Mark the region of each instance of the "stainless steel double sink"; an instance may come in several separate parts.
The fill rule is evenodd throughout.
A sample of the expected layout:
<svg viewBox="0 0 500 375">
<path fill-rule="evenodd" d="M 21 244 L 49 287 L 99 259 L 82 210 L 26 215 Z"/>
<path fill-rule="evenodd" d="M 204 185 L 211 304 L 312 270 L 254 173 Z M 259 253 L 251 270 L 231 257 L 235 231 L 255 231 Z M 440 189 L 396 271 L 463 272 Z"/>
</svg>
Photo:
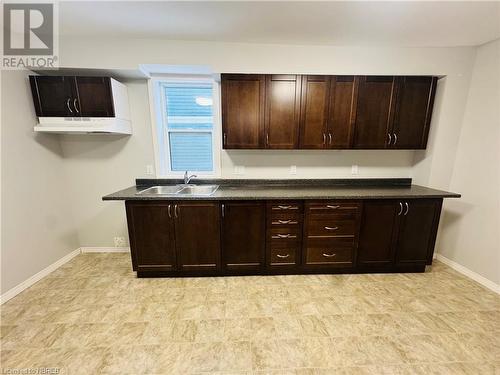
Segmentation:
<svg viewBox="0 0 500 375">
<path fill-rule="evenodd" d="M 209 196 L 213 194 L 219 187 L 219 185 L 200 185 L 188 184 L 186 185 L 180 184 L 178 185 L 168 185 L 154 186 L 138 192 L 137 191 L 136 195 L 166 195 L 189 196 Z"/>
</svg>

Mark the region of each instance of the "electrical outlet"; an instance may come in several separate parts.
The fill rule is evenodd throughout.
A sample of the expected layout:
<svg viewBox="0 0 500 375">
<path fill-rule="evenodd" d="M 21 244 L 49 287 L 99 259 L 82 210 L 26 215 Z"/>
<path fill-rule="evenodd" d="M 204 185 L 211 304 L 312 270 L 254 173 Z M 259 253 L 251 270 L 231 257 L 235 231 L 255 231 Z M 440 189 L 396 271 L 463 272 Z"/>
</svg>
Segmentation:
<svg viewBox="0 0 500 375">
<path fill-rule="evenodd" d="M 117 247 L 124 247 L 126 246 L 126 242 L 125 237 L 114 237 L 114 246 Z"/>
<path fill-rule="evenodd" d="M 358 165 L 352 165 L 351 172 L 352 175 L 358 175 L 359 171 Z"/>
<path fill-rule="evenodd" d="M 297 173 L 297 166 L 295 165 L 291 165 L 290 170 L 290 174 L 292 175 L 296 175 Z"/>
<path fill-rule="evenodd" d="M 245 166 L 236 166 L 238 165 L 234 166 L 234 174 L 237 175 L 244 175 L 245 173 Z"/>
<path fill-rule="evenodd" d="M 154 175 L 154 169 L 153 165 L 146 165 L 146 174 L 149 175 Z"/>
</svg>

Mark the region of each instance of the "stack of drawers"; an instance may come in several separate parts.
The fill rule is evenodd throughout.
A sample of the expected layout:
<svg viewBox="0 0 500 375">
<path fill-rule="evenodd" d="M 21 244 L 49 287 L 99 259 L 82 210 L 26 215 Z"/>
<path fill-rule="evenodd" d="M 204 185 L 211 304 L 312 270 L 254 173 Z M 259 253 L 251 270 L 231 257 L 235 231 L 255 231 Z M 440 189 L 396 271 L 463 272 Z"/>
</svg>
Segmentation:
<svg viewBox="0 0 500 375">
<path fill-rule="evenodd" d="M 267 264 L 272 267 L 280 267 L 295 266 L 300 263 L 300 252 L 302 240 L 303 216 L 303 206 L 302 202 L 294 201 L 286 201 L 282 202 L 267 202 Z"/>
<path fill-rule="evenodd" d="M 327 202 L 307 202 L 305 205 L 305 217 L 306 222 L 304 244 L 304 266 L 309 268 L 323 265 L 330 266 L 349 267 L 353 266 L 355 251 L 358 241 L 361 213 L 361 202 L 355 201 L 329 201 Z"/>
</svg>

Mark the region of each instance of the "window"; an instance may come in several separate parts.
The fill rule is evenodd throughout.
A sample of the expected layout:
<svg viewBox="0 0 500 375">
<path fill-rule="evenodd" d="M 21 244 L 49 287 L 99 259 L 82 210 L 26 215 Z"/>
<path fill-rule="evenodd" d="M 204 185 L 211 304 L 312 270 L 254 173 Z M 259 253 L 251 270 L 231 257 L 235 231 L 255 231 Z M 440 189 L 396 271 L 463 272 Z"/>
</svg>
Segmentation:
<svg viewBox="0 0 500 375">
<path fill-rule="evenodd" d="M 164 176 L 180 175 L 187 171 L 203 176 L 217 176 L 219 172 L 216 134 L 217 114 L 217 85 L 212 79 L 188 78 L 155 79 L 153 89 L 156 117 L 156 122 L 154 131 L 156 135 L 156 156 L 157 175 Z"/>
</svg>

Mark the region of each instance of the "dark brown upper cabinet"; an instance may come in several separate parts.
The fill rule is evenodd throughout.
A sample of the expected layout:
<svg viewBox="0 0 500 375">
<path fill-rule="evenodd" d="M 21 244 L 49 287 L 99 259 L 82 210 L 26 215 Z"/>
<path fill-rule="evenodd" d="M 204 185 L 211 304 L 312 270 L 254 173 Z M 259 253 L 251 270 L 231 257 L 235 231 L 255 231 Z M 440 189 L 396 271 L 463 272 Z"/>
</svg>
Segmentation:
<svg viewBox="0 0 500 375">
<path fill-rule="evenodd" d="M 224 149 L 422 149 L 426 147 L 437 81 L 437 77 L 423 76 L 347 76 L 222 74 L 222 105 Z"/>
<path fill-rule="evenodd" d="M 321 149 L 327 147 L 328 138 L 327 134 L 329 101 L 330 95 L 330 76 L 302 76 L 302 83 L 301 106 L 300 133 L 300 148 L 307 149 Z"/>
<path fill-rule="evenodd" d="M 76 110 L 74 107 L 74 101 L 77 97 L 75 81 L 75 77 L 63 76 L 31 76 L 29 77 L 36 115 L 40 117 L 63 117 L 76 116 Z"/>
<path fill-rule="evenodd" d="M 111 81 L 109 77 L 75 77 L 77 93 L 77 99 L 73 104 L 75 108 L 82 116 L 91 117 L 114 117 L 114 112 L 111 85 Z"/>
<path fill-rule="evenodd" d="M 361 76 L 359 82 L 356 115 L 353 148 L 364 149 L 379 149 L 384 148 L 389 144 L 393 110 L 394 76 Z"/>
<path fill-rule="evenodd" d="M 266 148 L 273 149 L 291 149 L 298 148 L 299 140 L 300 89 L 301 85 L 301 77 L 298 75 L 267 75 L 266 80 L 265 121 L 265 142 Z"/>
<path fill-rule="evenodd" d="M 358 78 L 354 76 L 334 76 L 331 78 L 330 99 L 328 122 L 328 127 L 327 142 L 328 148 L 341 149 L 350 148 L 352 144 L 354 124 L 356 111 L 358 86 L 359 82 Z"/>
<path fill-rule="evenodd" d="M 265 75 L 239 74 L 223 74 L 221 79 L 222 111 L 223 147 L 226 149 L 258 149 L 264 147 L 264 121 L 265 79 Z"/>
<path fill-rule="evenodd" d="M 397 77 L 395 87 L 396 105 L 394 120 L 392 126 L 390 147 L 398 149 L 425 149 L 427 142 L 437 81 L 437 77 L 423 76 L 408 76 L 406 77 Z"/>
<path fill-rule="evenodd" d="M 108 77 L 85 77 L 63 76 L 29 76 L 30 83 L 37 116 L 42 117 L 114 117 L 114 110 L 111 86 L 111 79 Z"/>
</svg>

